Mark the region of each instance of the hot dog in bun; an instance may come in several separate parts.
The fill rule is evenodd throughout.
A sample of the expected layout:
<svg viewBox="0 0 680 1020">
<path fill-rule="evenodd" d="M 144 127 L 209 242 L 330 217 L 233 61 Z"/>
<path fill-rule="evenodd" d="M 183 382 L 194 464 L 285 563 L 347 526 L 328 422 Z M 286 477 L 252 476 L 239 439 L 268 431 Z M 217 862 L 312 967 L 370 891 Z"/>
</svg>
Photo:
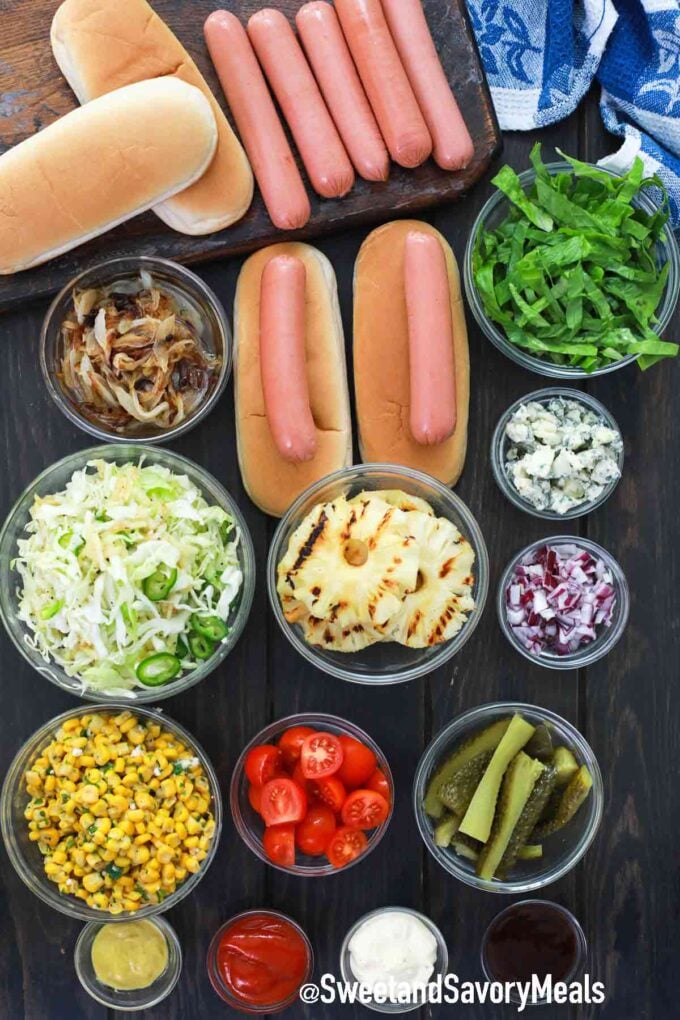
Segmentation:
<svg viewBox="0 0 680 1020">
<path fill-rule="evenodd" d="M 281 516 L 303 490 L 325 475 L 352 463 L 351 427 L 343 335 L 334 270 L 324 254 L 303 243 L 281 243 L 266 248 L 251 256 L 242 267 L 237 286 L 234 317 L 235 355 L 235 401 L 238 457 L 245 489 L 255 504 L 272 516 Z"/>
<path fill-rule="evenodd" d="M 354 272 L 354 373 L 361 456 L 364 461 L 396 463 L 427 472 L 452 486 L 462 473 L 466 450 L 469 394 L 469 362 L 467 336 L 458 269 L 452 250 L 442 235 L 427 223 L 409 220 L 388 223 L 372 232 L 361 247 Z"/>
</svg>

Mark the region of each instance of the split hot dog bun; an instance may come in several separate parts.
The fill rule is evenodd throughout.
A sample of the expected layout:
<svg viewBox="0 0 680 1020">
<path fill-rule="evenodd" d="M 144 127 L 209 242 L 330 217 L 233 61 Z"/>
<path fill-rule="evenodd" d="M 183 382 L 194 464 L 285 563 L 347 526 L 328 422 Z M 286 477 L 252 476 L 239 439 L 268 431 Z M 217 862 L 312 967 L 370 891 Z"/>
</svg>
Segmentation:
<svg viewBox="0 0 680 1020">
<path fill-rule="evenodd" d="M 364 462 L 384 462 L 404 465 L 435 476 L 448 485 L 454 485 L 462 471 L 466 454 L 469 395 L 469 352 L 458 268 L 451 248 L 442 235 L 427 223 L 407 220 L 386 224 L 372 232 L 360 248 L 354 274 L 354 375 L 361 456 Z M 450 317 L 444 316 L 437 302 L 437 280 L 433 275 L 433 285 L 420 283 L 414 270 L 420 261 L 416 244 L 424 235 L 436 238 L 443 251 L 449 286 Z M 447 394 L 445 378 L 427 381 L 426 372 L 428 354 L 443 377 L 451 371 L 451 359 L 443 356 L 442 337 L 453 334 L 453 370 L 455 378 L 452 392 Z M 438 324 L 427 351 L 420 350 L 417 365 L 411 365 L 411 345 L 428 343 L 428 320 Z M 416 256 L 407 288 L 406 271 L 407 244 L 412 245 Z M 413 422 L 420 421 L 420 442 L 414 438 Z M 440 442 L 435 441 L 453 425 L 453 432 Z M 419 316 L 416 305 L 419 295 L 422 302 Z M 425 250 L 425 259 L 433 254 Z M 412 395 L 412 386 L 419 391 Z"/>
<path fill-rule="evenodd" d="M 201 91 L 175 78 L 163 78 L 128 86 L 75 110 L 0 156 L 0 274 L 9 274 L 37 265 L 73 248 L 179 192 L 200 178 L 211 162 L 217 143 L 217 129 L 210 105 Z"/>
<path fill-rule="evenodd" d="M 303 490 L 323 476 L 352 463 L 351 425 L 343 333 L 334 270 L 324 254 L 303 243 L 280 243 L 257 252 L 246 261 L 238 279 L 234 315 L 235 369 L 235 402 L 238 456 L 244 487 L 255 504 L 273 516 L 281 516 Z M 297 329 L 295 310 L 285 299 L 286 274 L 298 277 L 301 263 L 304 268 L 305 301 L 304 318 L 304 379 L 300 381 L 294 347 L 289 349 L 294 362 L 276 394 L 268 392 L 269 401 L 282 401 L 270 420 L 267 415 L 263 379 L 270 388 L 278 365 L 271 325 L 278 320 L 282 331 Z M 306 402 L 312 414 L 315 441 L 296 452 L 293 442 L 285 443 L 287 402 L 293 398 L 301 408 Z M 262 355 L 272 359 L 263 372 Z M 277 277 L 282 279 L 277 308 Z M 269 303 L 267 309 L 261 309 L 261 297 Z M 310 454 L 307 460 L 293 459 Z M 289 278 L 288 288 L 296 281 Z"/>
<path fill-rule="evenodd" d="M 84 103 L 124 86 L 145 79 L 173 76 L 200 89 L 211 105 L 219 136 L 215 157 L 202 179 L 180 194 L 158 204 L 154 210 L 161 219 L 174 229 L 187 234 L 205 234 L 225 228 L 243 217 L 251 202 L 253 194 L 253 176 L 246 156 L 227 119 L 193 60 L 169 28 L 144 0 L 65 0 L 58 9 L 52 22 L 51 44 L 58 65 L 80 102 Z"/>
</svg>

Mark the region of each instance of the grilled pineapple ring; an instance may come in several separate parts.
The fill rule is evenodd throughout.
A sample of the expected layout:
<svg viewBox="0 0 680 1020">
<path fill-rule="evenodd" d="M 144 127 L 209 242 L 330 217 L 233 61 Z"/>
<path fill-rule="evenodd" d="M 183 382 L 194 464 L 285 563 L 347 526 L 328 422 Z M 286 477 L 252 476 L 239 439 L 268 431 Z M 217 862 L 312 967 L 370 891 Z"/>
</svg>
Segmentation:
<svg viewBox="0 0 680 1020">
<path fill-rule="evenodd" d="M 278 566 L 278 594 L 282 600 L 293 599 L 300 603 L 313 618 L 339 625 L 341 632 L 359 625 L 379 631 L 386 625 L 400 607 L 405 593 L 414 590 L 417 582 L 419 555 L 407 528 L 408 518 L 406 513 L 378 498 L 369 498 L 351 504 L 342 495 L 332 502 L 314 507 L 293 534 L 286 553 Z"/>
<path fill-rule="evenodd" d="M 419 551 L 419 569 L 416 590 L 405 594 L 400 610 L 392 617 L 385 637 L 413 648 L 422 648 L 448 641 L 458 633 L 466 621 L 468 613 L 474 609 L 475 603 L 472 596 L 474 551 L 452 522 L 444 518 L 433 517 L 420 513 L 412 512 L 407 514 L 410 532 Z"/>
<path fill-rule="evenodd" d="M 452 522 L 438 516 L 426 501 L 396 490 L 364 491 L 348 501 L 343 495 L 331 502 L 314 507 L 292 535 L 285 555 L 278 565 L 277 588 L 286 621 L 299 627 L 307 644 L 342 652 L 359 651 L 376 642 L 390 640 L 415 648 L 429 647 L 449 640 L 461 629 L 475 604 L 472 596 L 474 551 Z"/>
</svg>

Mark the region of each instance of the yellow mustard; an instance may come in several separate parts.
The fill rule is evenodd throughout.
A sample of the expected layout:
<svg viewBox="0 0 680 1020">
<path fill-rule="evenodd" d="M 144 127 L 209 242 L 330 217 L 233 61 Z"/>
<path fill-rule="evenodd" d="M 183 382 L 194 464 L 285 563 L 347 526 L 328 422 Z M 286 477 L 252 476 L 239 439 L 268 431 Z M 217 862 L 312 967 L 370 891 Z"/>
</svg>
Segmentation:
<svg viewBox="0 0 680 1020">
<path fill-rule="evenodd" d="M 168 963 L 168 949 L 165 937 L 156 925 L 146 920 L 103 925 L 94 938 L 91 951 L 91 960 L 96 977 L 102 984 L 119 991 L 129 991 L 147 988 L 164 972 Z"/>
</svg>

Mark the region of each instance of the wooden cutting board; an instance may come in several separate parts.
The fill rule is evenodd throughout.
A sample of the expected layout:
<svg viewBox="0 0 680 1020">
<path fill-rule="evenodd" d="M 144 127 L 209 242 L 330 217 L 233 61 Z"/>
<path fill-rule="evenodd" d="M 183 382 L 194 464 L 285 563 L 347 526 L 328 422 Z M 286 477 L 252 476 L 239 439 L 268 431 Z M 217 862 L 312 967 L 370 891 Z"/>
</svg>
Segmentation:
<svg viewBox="0 0 680 1020">
<path fill-rule="evenodd" d="M 466 170 L 448 174 L 430 161 L 414 171 L 392 166 L 389 182 L 376 184 L 358 179 L 352 192 L 342 200 L 322 200 L 309 189 L 313 214 L 305 228 L 289 234 L 274 229 L 257 192 L 249 212 L 238 224 L 212 235 L 192 237 L 175 233 L 150 212 L 44 265 L 12 276 L 0 276 L 0 310 L 58 290 L 80 271 L 97 262 L 122 255 L 153 254 L 187 263 L 252 250 L 285 238 L 309 239 L 338 229 L 367 224 L 423 210 L 438 203 L 455 200 L 483 175 L 501 147 L 500 134 L 463 0 L 424 0 L 424 7 L 440 55 L 475 142 L 475 159 Z M 13 146 L 78 105 L 53 58 L 49 42 L 50 23 L 60 0 L 0 0 L 0 152 Z M 224 99 L 205 46 L 201 27 L 209 13 L 220 6 L 220 0 L 151 0 L 154 7 L 189 50 L 223 105 Z M 245 24 L 251 14 L 267 4 L 266 0 L 221 0 L 221 5 L 237 14 Z M 276 0 L 268 5 L 280 8 L 291 20 L 304 0 Z M 119 0 L 123 13 L 126 1 Z"/>
</svg>

